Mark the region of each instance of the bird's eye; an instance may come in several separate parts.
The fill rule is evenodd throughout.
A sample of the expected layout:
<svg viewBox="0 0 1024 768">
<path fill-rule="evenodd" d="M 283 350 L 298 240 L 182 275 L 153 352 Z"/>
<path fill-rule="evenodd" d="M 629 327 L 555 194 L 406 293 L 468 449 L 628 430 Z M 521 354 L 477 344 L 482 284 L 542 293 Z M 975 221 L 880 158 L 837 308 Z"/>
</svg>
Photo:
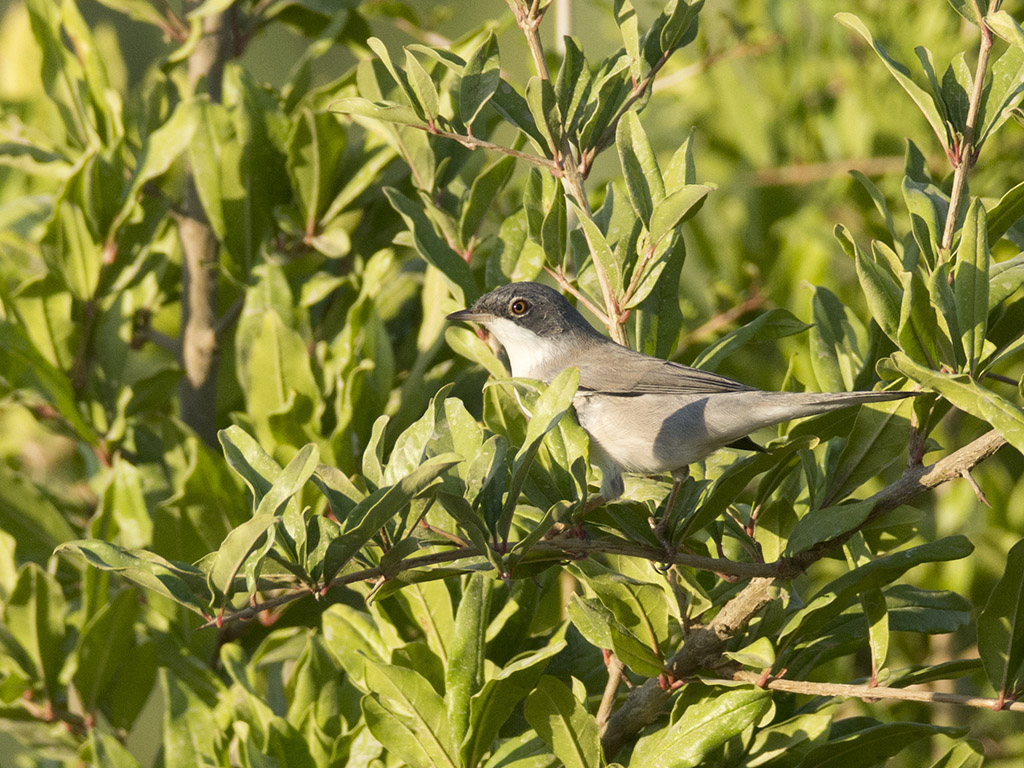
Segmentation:
<svg viewBox="0 0 1024 768">
<path fill-rule="evenodd" d="M 519 298 L 512 301 L 509 307 L 511 314 L 515 316 L 522 316 L 529 310 L 530 306 L 529 302 L 524 299 Z"/>
</svg>

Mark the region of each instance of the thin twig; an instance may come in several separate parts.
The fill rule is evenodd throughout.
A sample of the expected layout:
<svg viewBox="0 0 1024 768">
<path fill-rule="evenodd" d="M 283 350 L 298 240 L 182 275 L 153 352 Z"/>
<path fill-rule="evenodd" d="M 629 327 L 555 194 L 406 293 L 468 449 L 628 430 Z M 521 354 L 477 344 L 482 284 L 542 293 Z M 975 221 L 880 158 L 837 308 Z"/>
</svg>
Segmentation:
<svg viewBox="0 0 1024 768">
<path fill-rule="evenodd" d="M 455 141 L 470 149 L 483 149 L 498 152 L 545 168 L 555 176 L 559 177 L 563 174 L 556 162 L 550 159 L 517 150 L 471 136 L 452 132 L 439 128 L 435 125 L 423 125 L 416 124 L 408 126 L 437 136 Z"/>
<path fill-rule="evenodd" d="M 997 699 L 966 695 L 928 691 L 918 689 L 883 687 L 775 679 L 762 682 L 762 676 L 756 673 L 744 671 L 737 671 L 731 675 L 731 680 L 754 683 L 766 688 L 791 693 L 815 696 L 852 697 L 871 701 L 876 699 L 944 703 L 998 711 L 1005 710 L 1024 712 L 1024 701 L 1002 701 Z M 713 684 L 715 680 L 704 680 Z"/>
<path fill-rule="evenodd" d="M 956 162 L 950 197 L 950 202 L 945 223 L 940 249 L 944 258 L 948 258 L 952 246 L 960 202 L 967 185 L 967 178 L 977 159 L 977 149 L 975 145 L 977 121 L 984 89 L 989 56 L 993 43 L 993 35 L 987 26 L 977 0 L 972 0 L 980 31 L 981 38 L 973 88 L 966 117 L 962 143 L 951 148 Z M 988 13 L 994 13 L 999 7 L 1001 0 L 990 0 Z"/>
</svg>

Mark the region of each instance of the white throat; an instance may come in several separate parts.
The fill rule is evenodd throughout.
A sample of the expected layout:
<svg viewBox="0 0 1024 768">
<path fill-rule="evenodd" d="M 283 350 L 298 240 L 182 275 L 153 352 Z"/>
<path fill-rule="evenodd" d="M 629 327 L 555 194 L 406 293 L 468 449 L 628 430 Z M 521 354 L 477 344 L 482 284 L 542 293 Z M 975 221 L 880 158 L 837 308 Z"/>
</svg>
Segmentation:
<svg viewBox="0 0 1024 768">
<path fill-rule="evenodd" d="M 505 318 L 493 318 L 486 321 L 486 326 L 503 346 L 509 359 L 512 376 L 548 381 L 571 364 L 566 344 L 551 338 L 542 337 Z"/>
</svg>

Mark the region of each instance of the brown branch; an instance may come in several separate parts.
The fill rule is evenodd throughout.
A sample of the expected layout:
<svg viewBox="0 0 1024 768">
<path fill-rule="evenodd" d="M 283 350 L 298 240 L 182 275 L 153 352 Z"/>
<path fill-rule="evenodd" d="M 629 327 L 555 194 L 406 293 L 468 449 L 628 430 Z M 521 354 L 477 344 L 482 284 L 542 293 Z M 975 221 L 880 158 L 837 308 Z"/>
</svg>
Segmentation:
<svg viewBox="0 0 1024 768">
<path fill-rule="evenodd" d="M 663 563 L 665 556 L 664 548 L 637 544 L 619 539 L 599 539 L 589 540 L 564 538 L 537 542 L 523 559 L 524 563 L 578 559 L 594 554 L 606 554 L 638 558 Z M 395 578 L 400 573 L 444 563 L 485 558 L 484 553 L 468 544 L 457 549 L 406 558 L 386 568 L 376 566 L 336 577 L 317 594 L 322 595 L 335 587 L 363 581 Z M 793 569 L 787 560 L 768 564 L 740 562 L 683 553 L 677 553 L 671 561 L 675 564 L 739 578 L 774 577 L 781 571 Z M 307 586 L 296 588 L 210 621 L 205 626 L 234 621 L 250 620 L 262 612 L 274 609 L 294 601 L 314 594 Z"/>
<path fill-rule="evenodd" d="M 672 357 L 676 357 L 690 346 L 712 336 L 741 317 L 748 312 L 758 309 L 765 304 L 766 300 L 760 290 L 760 286 L 755 283 L 751 288 L 751 294 L 739 304 L 713 317 L 703 324 L 686 335 L 681 341 Z"/>
<path fill-rule="evenodd" d="M 596 721 L 601 733 L 607 726 L 608 720 L 612 713 L 612 708 L 617 697 L 618 690 L 622 677 L 624 666 L 623 662 L 614 654 L 610 654 L 607 662 L 608 678 L 596 716 Z"/>
<path fill-rule="evenodd" d="M 987 26 L 977 0 L 972 0 L 980 30 L 981 38 L 973 88 L 966 116 L 962 143 L 952 148 L 955 165 L 949 207 L 944 227 L 940 249 L 947 258 L 952 247 L 960 202 L 966 189 L 968 176 L 977 159 L 977 150 L 975 143 L 978 117 L 985 84 L 985 78 L 990 52 L 993 45 L 993 35 Z M 988 13 L 994 13 L 1001 4 L 1001 0 L 990 0 Z"/>
<path fill-rule="evenodd" d="M 529 153 L 524 152 L 471 136 L 452 132 L 439 128 L 435 125 L 423 124 L 412 124 L 408 127 L 416 128 L 430 134 L 455 141 L 470 149 L 483 149 L 498 152 L 545 168 L 555 176 L 560 177 L 562 173 L 557 163 L 553 160 Z"/>
<path fill-rule="evenodd" d="M 179 222 L 179 236 L 183 250 L 182 279 L 181 362 L 184 372 L 179 389 L 182 419 L 208 444 L 216 445 L 216 402 L 218 359 L 217 319 L 218 271 L 218 240 L 205 214 L 195 182 L 194 170 L 190 163 L 187 171 L 183 215 Z M 203 18 L 203 36 L 188 61 L 189 84 L 194 91 L 203 80 L 212 101 L 220 102 L 224 67 L 231 54 L 230 10 Z M 190 10 L 198 4 L 192 2 L 186 6 Z"/>
<path fill-rule="evenodd" d="M 754 683 L 766 688 L 791 693 L 815 696 L 853 697 L 869 701 L 881 699 L 888 700 L 915 701 L 931 703 L 947 703 L 970 707 L 999 711 L 1004 710 L 1024 712 L 1024 701 L 1009 701 L 982 697 L 905 688 L 879 687 L 776 679 L 762 680 L 761 674 L 745 671 L 737 671 L 730 676 L 732 680 Z M 713 679 L 705 682 L 714 683 Z"/>
</svg>

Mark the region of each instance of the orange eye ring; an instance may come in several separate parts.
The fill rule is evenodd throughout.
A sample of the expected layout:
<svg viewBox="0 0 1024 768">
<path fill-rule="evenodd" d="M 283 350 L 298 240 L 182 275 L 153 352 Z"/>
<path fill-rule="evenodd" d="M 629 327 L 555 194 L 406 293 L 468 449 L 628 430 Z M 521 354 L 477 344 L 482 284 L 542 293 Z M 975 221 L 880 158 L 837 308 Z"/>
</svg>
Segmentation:
<svg viewBox="0 0 1024 768">
<path fill-rule="evenodd" d="M 513 316 L 522 316 L 529 310 L 530 306 L 528 302 L 520 297 L 512 301 L 509 306 L 509 310 Z"/>
</svg>

